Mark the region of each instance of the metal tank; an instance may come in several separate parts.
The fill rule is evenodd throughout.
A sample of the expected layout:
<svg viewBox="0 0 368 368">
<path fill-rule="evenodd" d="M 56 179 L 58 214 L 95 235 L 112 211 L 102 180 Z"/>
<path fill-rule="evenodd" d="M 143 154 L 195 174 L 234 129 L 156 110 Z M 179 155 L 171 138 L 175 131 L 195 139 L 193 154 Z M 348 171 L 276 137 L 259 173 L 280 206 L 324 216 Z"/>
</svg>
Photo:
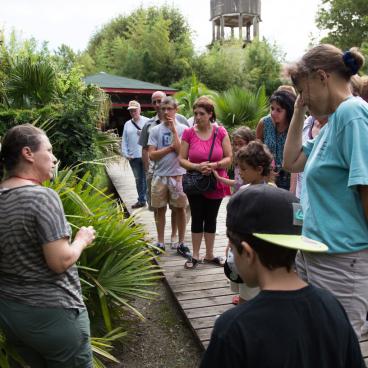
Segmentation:
<svg viewBox="0 0 368 368">
<path fill-rule="evenodd" d="M 230 28 L 232 39 L 235 35 L 235 29 L 238 29 L 239 38 L 243 40 L 243 28 L 246 27 L 246 34 L 245 41 L 251 42 L 251 29 L 253 26 L 253 38 L 259 36 L 259 23 L 261 20 L 261 0 L 211 0 L 211 16 L 210 20 L 212 21 L 213 29 L 213 41 L 218 40 L 223 40 L 225 37 L 225 28 Z"/>
</svg>

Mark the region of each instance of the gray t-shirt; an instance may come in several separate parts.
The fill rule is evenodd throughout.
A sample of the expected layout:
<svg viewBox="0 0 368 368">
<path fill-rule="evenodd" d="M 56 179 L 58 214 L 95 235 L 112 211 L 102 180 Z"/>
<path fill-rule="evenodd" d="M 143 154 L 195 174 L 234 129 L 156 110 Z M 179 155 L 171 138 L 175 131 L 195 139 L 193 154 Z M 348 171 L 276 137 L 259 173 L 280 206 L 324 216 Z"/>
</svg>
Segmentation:
<svg viewBox="0 0 368 368">
<path fill-rule="evenodd" d="M 176 119 L 179 123 L 188 127 L 190 127 L 190 125 L 187 119 L 187 118 L 182 115 L 177 113 L 175 117 L 176 117 Z"/>
<path fill-rule="evenodd" d="M 42 245 L 64 238 L 71 238 L 71 228 L 66 220 L 61 202 L 56 192 L 49 188 L 30 185 L 11 189 L 0 189 L 0 298 L 7 299 L 32 306 L 43 307 L 85 308 L 82 297 L 80 281 L 75 264 L 63 273 L 57 274 L 48 267 L 44 257 Z"/>
<path fill-rule="evenodd" d="M 140 145 L 145 149 L 148 145 L 149 134 L 152 127 L 156 126 L 156 125 L 160 124 L 160 121 L 157 115 L 147 121 L 142 129 L 138 143 Z M 186 118 L 182 115 L 180 114 L 176 114 L 175 117 L 176 117 L 176 121 L 185 126 L 190 127 L 189 123 Z"/>
<path fill-rule="evenodd" d="M 157 115 L 156 116 L 148 120 L 145 124 L 141 132 L 138 144 L 142 146 L 142 148 L 146 148 L 148 145 L 149 133 L 150 135 L 151 128 L 161 123 Z"/>
<path fill-rule="evenodd" d="M 170 152 L 159 160 L 155 161 L 154 176 L 171 176 L 182 175 L 187 171 L 180 166 L 178 156 L 175 152 Z M 151 127 L 148 143 L 149 146 L 153 146 L 159 149 L 170 146 L 172 143 L 172 132 L 164 123 L 160 123 L 160 124 L 152 128 Z M 180 139 L 184 131 L 187 127 L 181 124 L 176 121 L 175 123 L 176 129 Z"/>
</svg>

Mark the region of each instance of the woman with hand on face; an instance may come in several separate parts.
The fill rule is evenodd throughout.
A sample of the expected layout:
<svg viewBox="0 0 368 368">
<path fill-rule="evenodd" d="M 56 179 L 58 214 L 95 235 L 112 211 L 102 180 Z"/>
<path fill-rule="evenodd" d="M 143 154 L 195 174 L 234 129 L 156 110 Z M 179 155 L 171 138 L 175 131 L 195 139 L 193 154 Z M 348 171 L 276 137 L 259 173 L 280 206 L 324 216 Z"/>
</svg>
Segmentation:
<svg viewBox="0 0 368 368">
<path fill-rule="evenodd" d="M 14 348 L 28 365 L 33 368 L 48 367 L 79 367 L 88 368 L 92 367 L 92 355 L 90 343 L 89 318 L 82 296 L 79 276 L 75 265 L 85 247 L 95 239 L 95 230 L 91 227 L 82 227 L 70 243 L 71 229 L 65 217 L 61 201 L 54 190 L 42 186 L 43 182 L 52 178 L 56 160 L 52 152 L 52 147 L 45 133 L 41 130 L 29 124 L 12 127 L 5 135 L 2 141 L 0 156 L 0 168 L 5 169 L 6 179 L 0 184 L 0 330 L 5 334 L 8 344 Z"/>
<path fill-rule="evenodd" d="M 298 254 L 296 262 L 298 273 L 310 283 L 329 290 L 336 296 L 344 307 L 358 337 L 363 333 L 368 306 L 368 159 L 368 104 L 360 98 L 352 96 L 350 82 L 351 77 L 356 74 L 363 65 L 364 59 L 356 48 L 343 52 L 334 46 L 325 44 L 313 48 L 307 52 L 297 64 L 290 68 L 290 75 L 299 93 L 295 106 L 294 115 L 289 129 L 284 152 L 284 167 L 293 172 L 300 172 L 304 170 L 302 204 L 304 216 L 303 225 L 303 236 L 326 243 L 329 248 L 328 253 L 318 255 L 304 251 Z M 302 133 L 304 117 L 307 108 L 312 116 L 328 117 L 328 122 L 320 131 L 318 136 L 302 145 Z"/>
<path fill-rule="evenodd" d="M 225 128 L 214 123 L 216 118 L 213 101 L 206 97 L 200 97 L 194 104 L 193 108 L 195 120 L 195 125 L 191 128 L 185 130 L 182 137 L 180 153 L 179 157 L 180 163 L 185 169 L 198 171 L 205 175 L 210 175 L 213 170 L 216 170 L 220 176 L 227 177 L 226 168 L 229 167 L 232 161 L 232 151 L 229 137 Z M 231 193 L 228 185 L 218 182 L 214 191 L 193 195 L 187 195 L 190 205 L 192 221 L 191 225 L 193 252 L 192 257 L 185 262 L 185 267 L 189 269 L 195 268 L 201 259 L 199 254 L 202 238 L 204 237 L 206 252 L 203 261 L 211 263 L 216 265 L 223 266 L 224 260 L 220 257 L 214 255 L 214 245 L 216 229 L 216 223 L 218 212 L 222 199 Z M 214 137 L 215 137 L 213 149 L 210 161 L 208 161 L 209 155 Z"/>
<path fill-rule="evenodd" d="M 290 174 L 284 170 L 282 165 L 283 159 L 283 154 L 284 146 L 290 122 L 293 115 L 295 99 L 295 95 L 285 90 L 278 90 L 271 95 L 270 102 L 270 115 L 267 116 L 261 119 L 256 128 L 256 138 L 266 144 L 274 157 L 275 162 L 275 166 L 274 170 L 276 174 L 275 182 L 277 186 L 287 190 L 290 190 Z"/>
</svg>

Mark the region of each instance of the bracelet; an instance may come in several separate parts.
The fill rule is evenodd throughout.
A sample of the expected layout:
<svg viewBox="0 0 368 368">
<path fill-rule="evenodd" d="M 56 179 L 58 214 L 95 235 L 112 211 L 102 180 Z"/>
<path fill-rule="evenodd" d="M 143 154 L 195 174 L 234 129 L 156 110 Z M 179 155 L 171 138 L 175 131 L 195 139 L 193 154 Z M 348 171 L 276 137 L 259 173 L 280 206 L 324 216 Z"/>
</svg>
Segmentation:
<svg viewBox="0 0 368 368">
<path fill-rule="evenodd" d="M 218 160 L 216 164 L 216 169 L 219 169 L 220 167 L 220 163 Z"/>
</svg>

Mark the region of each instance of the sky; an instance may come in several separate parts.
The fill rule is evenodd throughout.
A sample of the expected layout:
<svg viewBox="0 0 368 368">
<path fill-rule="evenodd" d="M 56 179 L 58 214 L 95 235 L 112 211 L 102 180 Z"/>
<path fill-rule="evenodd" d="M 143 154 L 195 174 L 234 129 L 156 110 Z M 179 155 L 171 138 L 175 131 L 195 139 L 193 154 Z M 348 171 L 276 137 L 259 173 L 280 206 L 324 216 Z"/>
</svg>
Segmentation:
<svg viewBox="0 0 368 368">
<path fill-rule="evenodd" d="M 68 45 L 76 51 L 85 49 L 91 36 L 104 24 L 120 14 L 128 14 L 140 6 L 160 5 L 167 4 L 179 8 L 188 21 L 190 26 L 194 33 L 194 44 L 197 51 L 203 51 L 212 39 L 212 26 L 210 20 L 210 0 L 70 0 L 64 0 L 60 3 L 53 0 L 0 0 L 1 7 L 0 14 L 0 28 L 5 29 L 5 35 L 14 29 L 23 38 L 33 37 L 40 42 L 47 41 L 51 50 L 55 49 L 62 44 Z M 316 11 L 321 0 L 262 0 L 262 8 L 260 30 L 260 35 L 270 41 L 275 42 L 282 48 L 288 61 L 293 61 L 301 57 L 308 45 L 311 34 L 319 35 L 314 22 Z"/>
</svg>

